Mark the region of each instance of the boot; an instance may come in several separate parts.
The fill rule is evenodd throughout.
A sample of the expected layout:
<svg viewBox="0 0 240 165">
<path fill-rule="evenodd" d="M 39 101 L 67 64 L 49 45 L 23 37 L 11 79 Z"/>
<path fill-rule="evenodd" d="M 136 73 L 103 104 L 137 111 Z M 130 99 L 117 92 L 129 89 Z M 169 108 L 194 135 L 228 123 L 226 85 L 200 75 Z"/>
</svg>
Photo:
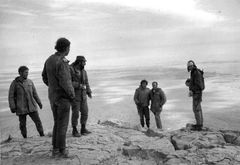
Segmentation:
<svg viewBox="0 0 240 165">
<path fill-rule="evenodd" d="M 86 129 L 86 125 L 84 124 L 82 124 L 81 131 L 82 136 L 83 135 L 84 135 L 92 133 Z"/>
<path fill-rule="evenodd" d="M 59 153 L 60 153 L 58 148 L 54 148 L 52 151 L 52 157 L 55 157 L 59 155 Z"/>
<path fill-rule="evenodd" d="M 63 150 L 59 150 L 59 152 L 58 156 L 61 158 L 70 158 L 69 153 L 70 152 L 66 149 L 61 149 Z"/>
<path fill-rule="evenodd" d="M 197 131 L 202 131 L 202 125 L 197 125 L 196 128 Z"/>
<path fill-rule="evenodd" d="M 45 136 L 44 133 L 45 132 L 39 132 L 39 135 L 42 136 L 40 137 Z"/>
<path fill-rule="evenodd" d="M 74 126 L 73 127 L 72 133 L 73 137 L 80 137 L 81 136 L 77 130 L 77 128 L 78 127 Z"/>
</svg>

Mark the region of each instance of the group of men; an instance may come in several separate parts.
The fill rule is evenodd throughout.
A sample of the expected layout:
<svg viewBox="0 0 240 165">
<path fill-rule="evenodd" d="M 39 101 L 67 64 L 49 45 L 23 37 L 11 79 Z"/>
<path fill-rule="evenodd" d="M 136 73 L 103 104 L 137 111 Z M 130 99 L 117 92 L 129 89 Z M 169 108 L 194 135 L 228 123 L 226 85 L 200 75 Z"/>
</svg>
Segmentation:
<svg viewBox="0 0 240 165">
<path fill-rule="evenodd" d="M 147 129 L 148 128 L 150 127 L 150 121 L 149 104 L 151 100 L 151 107 L 150 109 L 153 113 L 155 117 L 156 123 L 156 125 L 158 129 L 162 129 L 162 125 L 160 115 L 163 106 L 166 102 L 166 97 L 164 93 L 161 88 L 158 88 L 158 83 L 154 81 L 153 83 L 152 81 L 152 89 L 147 88 L 148 82 L 147 80 L 142 80 L 140 83 L 139 89 L 138 87 L 136 90 L 134 96 L 134 100 L 137 107 L 138 112 L 140 119 L 140 123 L 143 128 L 146 122 Z"/>
<path fill-rule="evenodd" d="M 53 115 L 54 121 L 52 136 L 52 143 L 53 147 L 52 152 L 52 156 L 57 156 L 67 158 L 68 156 L 68 151 L 66 148 L 66 134 L 69 122 L 70 108 L 72 106 L 72 135 L 75 137 L 79 137 L 91 133 L 91 132 L 86 129 L 86 125 L 88 117 L 88 113 L 87 96 L 92 99 L 92 92 L 89 85 L 87 73 L 84 67 L 86 64 L 86 60 L 84 56 L 77 56 L 76 60 L 70 65 L 68 60 L 65 57 L 69 54 L 70 48 L 70 41 L 65 38 L 59 38 L 56 43 L 55 48 L 57 52 L 52 55 L 46 60 L 42 73 L 42 80 L 48 87 L 48 95 Z M 43 108 L 42 104 L 33 82 L 28 77 L 29 68 L 25 66 L 21 66 L 18 70 L 19 76 L 12 81 L 9 91 L 9 105 L 11 112 L 16 114 L 19 118 L 19 124 L 21 133 L 24 138 L 27 138 L 26 119 L 27 115 L 29 115 L 35 124 L 40 136 L 44 136 L 44 130 L 37 109 L 37 104 L 41 110 Z M 141 126 L 144 127 L 145 123 L 148 128 L 150 127 L 149 106 L 151 101 L 150 109 L 155 116 L 157 128 L 162 129 L 162 125 L 160 115 L 163 106 L 166 102 L 166 97 L 161 88 L 158 88 L 158 83 L 154 81 L 152 84 L 152 89 L 147 88 L 148 80 L 142 80 L 134 95 L 134 100 L 138 110 Z M 186 84 L 189 88 L 189 95 L 193 97 L 193 109 L 197 123 L 194 127 L 197 131 L 202 129 L 203 122 L 201 104 L 203 87 L 198 83 L 202 80 L 198 77 L 202 74 L 193 61 L 188 61 L 188 71 L 191 71 L 190 79 L 187 79 Z M 80 120 L 81 126 L 80 134 L 77 128 L 79 116 L 79 112 L 81 112 L 81 116 Z"/>
<path fill-rule="evenodd" d="M 158 84 L 156 81 L 152 82 L 152 89 L 147 88 L 148 83 L 147 80 L 141 80 L 139 88 L 136 89 L 134 96 L 134 101 L 137 107 L 138 112 L 140 119 L 140 123 L 143 128 L 145 124 L 145 122 L 148 129 L 150 126 L 150 120 L 149 105 L 150 105 L 150 109 L 153 113 L 155 117 L 156 125 L 158 129 L 162 129 L 162 124 L 160 116 L 163 106 L 166 102 L 166 97 L 162 89 L 158 88 Z M 203 126 L 203 118 L 201 105 L 202 99 L 202 91 L 204 90 L 205 86 L 204 82 L 203 71 L 197 68 L 197 67 L 194 62 L 195 61 L 190 60 L 187 64 L 187 69 L 189 73 L 190 71 L 190 78 L 187 79 L 185 83 L 186 85 L 189 89 L 189 96 L 193 98 L 193 111 L 195 116 L 196 122 L 196 124 L 192 126 L 191 130 L 194 130 L 201 131 Z"/>
<path fill-rule="evenodd" d="M 56 43 L 55 48 L 57 52 L 52 55 L 46 60 L 42 73 L 42 80 L 48 87 L 48 94 L 54 120 L 54 123 L 52 135 L 52 146 L 53 144 L 52 156 L 68 157 L 68 151 L 66 148 L 66 134 L 69 121 L 70 107 L 72 107 L 72 135 L 75 137 L 79 137 L 91 133 L 91 132 L 86 129 L 86 125 L 88 117 L 88 113 L 87 96 L 92 99 L 92 92 L 89 85 L 87 73 L 84 67 L 86 64 L 86 60 L 84 56 L 77 56 L 76 60 L 70 65 L 68 60 L 64 57 L 69 54 L 70 48 L 70 41 L 65 38 L 59 38 Z M 42 125 L 37 109 L 37 103 L 41 110 L 42 108 L 42 104 L 35 87 L 32 81 L 28 77 L 29 68 L 25 66 L 21 66 L 18 71 L 20 75 L 11 83 L 9 91 L 9 105 L 12 113 L 16 113 L 19 119 L 21 133 L 24 138 L 27 138 L 26 117 L 28 114 L 34 122 L 41 137 L 44 133 Z M 79 110 L 81 114 L 80 122 L 81 126 L 80 134 L 77 128 L 79 116 Z"/>
</svg>

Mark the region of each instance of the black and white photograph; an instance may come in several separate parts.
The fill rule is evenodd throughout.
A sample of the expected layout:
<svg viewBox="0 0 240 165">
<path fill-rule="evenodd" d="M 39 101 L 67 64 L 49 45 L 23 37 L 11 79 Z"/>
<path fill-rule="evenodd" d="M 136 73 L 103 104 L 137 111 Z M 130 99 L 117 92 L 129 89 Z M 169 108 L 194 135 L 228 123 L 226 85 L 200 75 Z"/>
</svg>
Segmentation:
<svg viewBox="0 0 240 165">
<path fill-rule="evenodd" d="M 40 0 L 0 0 L 0 126 L 1 150 L 0 165 L 162 165 L 240 165 L 240 159 L 240 9 L 240 0 Z"/>
</svg>

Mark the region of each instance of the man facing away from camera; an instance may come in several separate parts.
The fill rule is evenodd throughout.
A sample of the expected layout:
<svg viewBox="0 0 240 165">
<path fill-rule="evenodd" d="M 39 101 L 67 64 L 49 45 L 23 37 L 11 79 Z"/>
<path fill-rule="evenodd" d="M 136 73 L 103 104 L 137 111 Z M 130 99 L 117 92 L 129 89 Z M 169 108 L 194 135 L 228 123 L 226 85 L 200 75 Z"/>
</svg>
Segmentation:
<svg viewBox="0 0 240 165">
<path fill-rule="evenodd" d="M 48 86 L 48 92 L 51 108 L 53 113 L 54 123 L 53 130 L 52 143 L 53 147 L 52 156 L 56 156 L 68 158 L 68 151 L 66 148 L 66 134 L 68 126 L 70 109 L 70 103 L 75 97 L 74 89 L 72 85 L 71 77 L 68 63 L 70 62 L 64 57 L 69 54 L 70 46 L 70 41 L 65 38 L 59 38 L 56 43 L 55 49 L 58 51 L 46 60 L 42 74 L 42 78 L 44 83 Z"/>
<path fill-rule="evenodd" d="M 82 135 L 85 135 L 91 133 L 91 132 L 86 129 L 86 125 L 88 117 L 88 111 L 87 96 L 92 99 L 92 94 L 88 80 L 87 72 L 84 68 L 86 64 L 86 60 L 84 56 L 77 56 L 75 62 L 73 62 L 70 66 L 70 71 L 72 79 L 72 83 L 74 88 L 75 94 L 75 98 L 73 102 L 71 103 L 72 107 L 72 126 L 73 130 L 72 131 L 72 135 L 75 137 L 79 137 Z M 81 135 L 79 133 L 77 129 L 78 122 L 79 116 L 79 111 L 81 112 L 81 116 L 80 120 L 81 126 Z"/>
<path fill-rule="evenodd" d="M 203 126 L 203 117 L 201 105 L 202 99 L 202 92 L 204 89 L 205 88 L 203 75 L 203 71 L 197 68 L 194 61 L 190 60 L 187 64 L 187 69 L 189 73 L 190 71 L 190 79 L 187 79 L 185 84 L 189 87 L 189 96 L 193 98 L 193 110 L 196 121 L 196 122 L 195 126 L 194 124 L 192 130 L 194 130 L 201 131 Z"/>
<path fill-rule="evenodd" d="M 9 106 L 12 113 L 16 113 L 16 114 L 19 118 L 19 124 L 21 132 L 23 138 L 27 138 L 26 118 L 28 114 L 34 122 L 38 131 L 40 136 L 44 136 L 44 133 L 41 120 L 40 119 L 37 109 L 37 103 L 41 110 L 42 108 L 42 104 L 40 99 L 37 93 L 36 89 L 32 80 L 28 79 L 28 75 L 29 71 L 28 67 L 24 66 L 20 66 L 22 67 L 19 67 L 18 72 L 20 76 L 16 77 L 10 85 L 8 101 L 9 99 Z"/>
<path fill-rule="evenodd" d="M 151 105 L 150 107 L 152 108 L 150 108 L 153 113 L 155 117 L 156 125 L 158 129 L 162 129 L 162 124 L 160 116 L 161 111 L 162 113 L 162 108 L 163 106 L 166 102 L 166 97 L 164 93 L 161 88 L 158 87 L 158 83 L 155 81 L 153 82 L 152 83 L 152 88 L 150 94 Z"/>
<path fill-rule="evenodd" d="M 148 84 L 147 80 L 143 80 L 140 82 L 140 86 L 135 91 L 134 97 L 134 101 L 137 107 L 138 112 L 140 119 L 140 123 L 143 128 L 145 124 L 144 119 L 145 117 L 146 124 L 148 129 L 150 126 L 150 120 L 149 107 L 150 95 L 150 90 L 151 89 L 147 88 L 147 84 Z"/>
</svg>

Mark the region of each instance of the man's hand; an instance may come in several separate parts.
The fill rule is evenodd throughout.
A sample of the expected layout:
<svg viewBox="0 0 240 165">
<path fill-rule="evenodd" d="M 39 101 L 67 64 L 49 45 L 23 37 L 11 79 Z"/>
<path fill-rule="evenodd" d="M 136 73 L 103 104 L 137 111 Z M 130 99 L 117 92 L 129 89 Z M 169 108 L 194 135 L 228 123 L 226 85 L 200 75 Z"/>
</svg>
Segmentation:
<svg viewBox="0 0 240 165">
<path fill-rule="evenodd" d="M 92 98 L 92 94 L 90 93 L 87 94 L 89 98 Z"/>
<path fill-rule="evenodd" d="M 191 91 L 190 90 L 188 96 L 191 97 L 193 96 L 193 92 Z"/>
<path fill-rule="evenodd" d="M 10 109 L 12 113 L 16 113 L 16 109 Z"/>
<path fill-rule="evenodd" d="M 189 87 L 190 85 L 190 81 L 192 81 L 188 78 L 185 82 L 185 85 Z"/>
</svg>

